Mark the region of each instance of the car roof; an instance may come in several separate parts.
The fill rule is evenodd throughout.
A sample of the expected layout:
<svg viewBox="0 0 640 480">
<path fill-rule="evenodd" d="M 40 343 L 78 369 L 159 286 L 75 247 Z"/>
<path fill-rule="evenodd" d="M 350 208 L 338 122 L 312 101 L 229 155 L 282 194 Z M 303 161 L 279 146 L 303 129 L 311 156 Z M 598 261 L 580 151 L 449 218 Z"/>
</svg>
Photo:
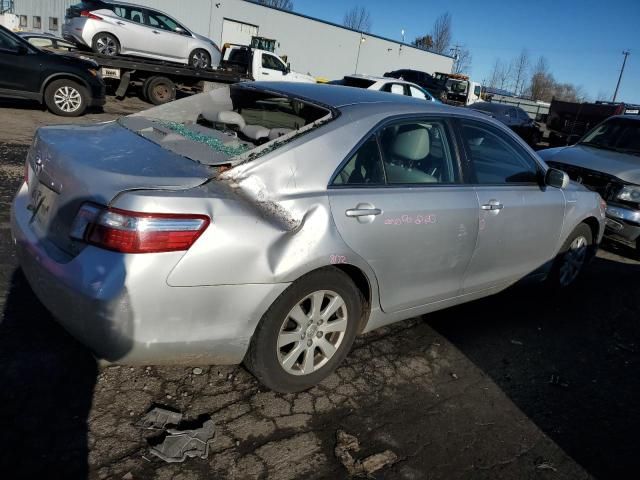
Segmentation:
<svg viewBox="0 0 640 480">
<path fill-rule="evenodd" d="M 234 85 L 235 87 L 246 88 L 268 91 L 298 98 L 339 110 L 343 107 L 362 104 L 380 104 L 382 109 L 392 106 L 405 105 L 411 109 L 422 112 L 433 111 L 452 111 L 463 110 L 446 105 L 433 102 L 425 102 L 424 100 L 407 96 L 394 95 L 384 92 L 338 85 L 291 82 L 246 82 Z"/>
</svg>

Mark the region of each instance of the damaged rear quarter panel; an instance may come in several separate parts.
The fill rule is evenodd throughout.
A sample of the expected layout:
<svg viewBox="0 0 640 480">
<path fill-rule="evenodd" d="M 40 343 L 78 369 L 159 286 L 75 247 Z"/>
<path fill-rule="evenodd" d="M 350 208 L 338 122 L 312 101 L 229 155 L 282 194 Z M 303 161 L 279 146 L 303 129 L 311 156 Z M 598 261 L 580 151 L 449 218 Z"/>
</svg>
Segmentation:
<svg viewBox="0 0 640 480">
<path fill-rule="evenodd" d="M 327 125 L 262 157 L 238 166 L 202 186 L 179 195 L 197 195 L 208 203 L 213 223 L 184 256 L 169 276 L 168 283 L 173 286 L 187 286 L 256 283 L 289 283 L 315 269 L 331 265 L 336 256 L 361 269 L 373 284 L 375 279 L 367 263 L 344 243 L 334 224 L 327 193 L 327 182 L 358 136 L 337 121 Z M 326 141 L 328 133 L 333 141 Z"/>
</svg>

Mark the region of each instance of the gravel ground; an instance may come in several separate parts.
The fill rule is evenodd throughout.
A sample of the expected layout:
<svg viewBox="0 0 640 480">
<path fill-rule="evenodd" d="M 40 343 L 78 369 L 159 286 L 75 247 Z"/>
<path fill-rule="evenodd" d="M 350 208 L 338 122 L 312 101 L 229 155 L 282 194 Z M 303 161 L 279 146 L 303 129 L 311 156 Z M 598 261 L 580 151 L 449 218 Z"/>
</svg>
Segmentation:
<svg viewBox="0 0 640 480">
<path fill-rule="evenodd" d="M 0 108 L 0 283 L 0 472 L 13 472 L 11 478 L 203 479 L 208 478 L 345 478 L 349 474 L 335 452 L 337 432 L 343 430 L 359 439 L 360 450 L 352 455 L 358 460 L 389 449 L 398 459 L 372 474 L 372 478 L 407 479 L 538 479 L 625 478 L 639 467 L 637 432 L 640 426 L 639 329 L 640 295 L 639 264 L 629 259 L 629 251 L 601 251 L 575 290 L 554 297 L 535 286 L 519 286 L 490 298 L 401 323 L 361 336 L 343 366 L 320 386 L 299 394 L 279 395 L 264 389 L 241 367 L 158 367 L 98 366 L 89 352 L 64 332 L 36 299 L 16 265 L 8 224 L 10 201 L 21 180 L 24 155 L 35 126 L 61 120 L 37 109 Z M 132 426 L 153 404 L 176 408 L 192 419 L 208 414 L 216 423 L 216 434 L 208 459 L 196 458 L 170 465 L 149 454 L 148 440 L 157 435 Z M 109 101 L 106 112 L 83 120 L 102 121 L 144 106 L 131 98 L 122 103 Z"/>
</svg>

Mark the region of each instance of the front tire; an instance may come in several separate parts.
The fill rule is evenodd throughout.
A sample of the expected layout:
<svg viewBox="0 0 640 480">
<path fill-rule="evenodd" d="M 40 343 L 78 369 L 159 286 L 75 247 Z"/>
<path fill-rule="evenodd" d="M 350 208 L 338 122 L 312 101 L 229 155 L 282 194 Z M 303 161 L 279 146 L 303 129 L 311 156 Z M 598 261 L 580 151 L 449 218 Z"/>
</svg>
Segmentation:
<svg viewBox="0 0 640 480">
<path fill-rule="evenodd" d="M 119 55 L 121 49 L 120 44 L 118 40 L 114 35 L 107 33 L 99 33 L 93 38 L 92 45 L 92 50 L 96 53 L 110 57 L 114 57 Z"/>
<path fill-rule="evenodd" d="M 208 69 L 211 65 L 211 58 L 210 54 L 206 51 L 202 49 L 195 49 L 189 57 L 189 65 L 195 69 L 204 70 Z"/>
<path fill-rule="evenodd" d="M 564 243 L 554 262 L 551 273 L 548 279 L 549 284 L 554 288 L 562 289 L 573 285 L 588 262 L 592 254 L 593 242 L 593 235 L 590 227 L 582 222 L 571 234 Z"/>
<path fill-rule="evenodd" d="M 362 316 L 364 300 L 361 293 L 348 276 L 338 268 L 328 267 L 311 273 L 294 282 L 272 305 L 263 316 L 252 338 L 244 363 L 262 384 L 275 391 L 283 393 L 295 392 L 307 389 L 315 385 L 332 373 L 347 355 L 355 339 Z"/>
<path fill-rule="evenodd" d="M 87 89 L 75 81 L 64 79 L 52 81 L 45 89 L 44 98 L 45 103 L 50 111 L 57 115 L 67 117 L 74 117 L 81 116 L 86 111 L 89 101 L 89 95 Z"/>
</svg>

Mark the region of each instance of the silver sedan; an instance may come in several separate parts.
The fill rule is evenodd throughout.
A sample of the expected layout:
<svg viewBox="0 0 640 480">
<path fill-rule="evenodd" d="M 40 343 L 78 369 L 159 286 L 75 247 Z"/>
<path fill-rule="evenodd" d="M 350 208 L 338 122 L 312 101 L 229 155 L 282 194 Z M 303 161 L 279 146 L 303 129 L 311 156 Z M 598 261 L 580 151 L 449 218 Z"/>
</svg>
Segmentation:
<svg viewBox="0 0 640 480">
<path fill-rule="evenodd" d="M 331 373 L 348 353 L 356 335 L 407 318 L 494 294 L 530 275 L 558 286 L 571 286 L 602 238 L 605 205 L 597 194 L 569 181 L 565 173 L 547 167 L 531 149 L 502 125 L 481 114 L 410 98 L 337 86 L 254 82 L 222 88 L 155 108 L 113 122 L 94 125 L 41 127 L 26 160 L 26 178 L 12 205 L 12 228 L 20 263 L 35 293 L 64 327 L 106 361 L 125 363 L 243 363 L 270 389 L 287 392 L 309 388 Z"/>
</svg>

